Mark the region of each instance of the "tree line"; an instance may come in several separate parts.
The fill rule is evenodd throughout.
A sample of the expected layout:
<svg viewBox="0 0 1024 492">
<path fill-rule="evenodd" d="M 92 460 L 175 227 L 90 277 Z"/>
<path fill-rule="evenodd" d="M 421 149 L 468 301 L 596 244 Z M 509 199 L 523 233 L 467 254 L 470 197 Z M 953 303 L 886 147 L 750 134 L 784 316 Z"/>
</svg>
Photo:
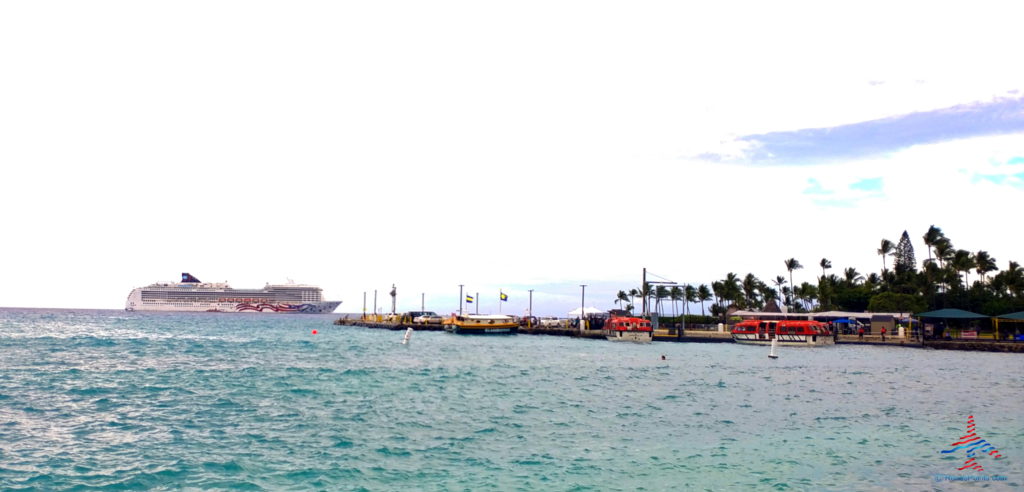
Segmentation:
<svg viewBox="0 0 1024 492">
<path fill-rule="evenodd" d="M 797 258 L 784 259 L 783 264 L 788 275 L 780 274 L 765 281 L 750 273 L 743 276 L 729 271 L 724 278 L 705 285 L 677 287 L 646 284 L 633 289 L 619 291 L 615 300 L 619 307 L 633 312 L 637 298 L 654 307 L 648 310 L 664 314 L 682 314 L 680 306 L 699 304 L 701 311 L 723 319 L 729 307 L 752 310 L 786 306 L 789 312 L 812 312 L 828 310 L 915 313 L 946 308 L 957 308 L 992 316 L 1024 310 L 1024 270 L 1017 261 L 1008 261 L 1006 269 L 1000 270 L 995 259 L 985 250 L 973 251 L 956 248 L 940 228 L 932 225 L 923 237 L 929 255 L 919 269 L 908 233 L 904 231 L 898 243 L 883 238 L 875 251 L 881 260 L 881 271 L 863 274 L 850 266 L 835 274 L 831 261 L 823 257 L 818 263 L 822 273 L 814 282 L 800 281 L 798 285 L 793 273 L 805 267 Z"/>
</svg>

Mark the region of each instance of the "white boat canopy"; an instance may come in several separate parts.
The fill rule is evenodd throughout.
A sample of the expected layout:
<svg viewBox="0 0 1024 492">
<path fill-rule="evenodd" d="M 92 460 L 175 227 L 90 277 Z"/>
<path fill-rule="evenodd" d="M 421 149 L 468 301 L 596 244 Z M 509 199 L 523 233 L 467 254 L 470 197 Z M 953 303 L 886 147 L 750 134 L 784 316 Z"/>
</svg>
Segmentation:
<svg viewBox="0 0 1024 492">
<path fill-rule="evenodd" d="M 582 314 L 584 315 L 597 314 L 601 314 L 605 312 L 605 311 L 592 307 L 586 307 L 582 309 Z M 567 313 L 569 316 L 576 317 L 580 316 L 581 314 L 581 308 L 577 308 Z"/>
</svg>

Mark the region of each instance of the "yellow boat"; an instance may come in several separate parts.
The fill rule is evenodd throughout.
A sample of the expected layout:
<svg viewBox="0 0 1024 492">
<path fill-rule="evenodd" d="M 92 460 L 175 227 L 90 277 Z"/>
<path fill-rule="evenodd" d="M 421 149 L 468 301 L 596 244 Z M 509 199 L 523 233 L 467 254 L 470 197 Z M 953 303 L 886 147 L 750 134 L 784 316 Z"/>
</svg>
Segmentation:
<svg viewBox="0 0 1024 492">
<path fill-rule="evenodd" d="M 455 315 L 445 320 L 444 327 L 446 331 L 459 334 L 515 334 L 518 329 L 518 323 L 512 316 L 506 315 L 488 315 L 467 314 L 463 315 Z"/>
</svg>

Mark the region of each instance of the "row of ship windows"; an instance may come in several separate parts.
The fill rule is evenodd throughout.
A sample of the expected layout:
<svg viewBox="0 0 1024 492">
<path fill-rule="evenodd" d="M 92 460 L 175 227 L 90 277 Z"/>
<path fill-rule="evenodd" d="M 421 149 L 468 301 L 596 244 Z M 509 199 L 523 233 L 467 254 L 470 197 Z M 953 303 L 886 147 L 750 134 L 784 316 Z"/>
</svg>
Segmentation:
<svg viewBox="0 0 1024 492">
<path fill-rule="evenodd" d="M 319 293 L 301 292 L 262 292 L 242 293 L 234 292 L 230 293 L 220 292 L 179 291 L 178 291 L 150 291 L 141 293 L 142 296 L 197 296 L 220 297 L 264 297 L 268 296 L 273 297 L 281 296 L 302 297 L 319 297 Z"/>
<path fill-rule="evenodd" d="M 237 298 L 214 298 L 199 296 L 147 296 L 143 295 L 142 300 L 173 300 L 192 301 L 196 300 L 208 302 L 221 301 L 226 301 L 228 302 L 240 299 L 261 300 L 268 300 L 272 299 L 279 300 L 307 300 L 311 301 L 319 299 L 312 298 L 289 296 L 277 296 L 269 298 L 265 297 Z"/>
</svg>

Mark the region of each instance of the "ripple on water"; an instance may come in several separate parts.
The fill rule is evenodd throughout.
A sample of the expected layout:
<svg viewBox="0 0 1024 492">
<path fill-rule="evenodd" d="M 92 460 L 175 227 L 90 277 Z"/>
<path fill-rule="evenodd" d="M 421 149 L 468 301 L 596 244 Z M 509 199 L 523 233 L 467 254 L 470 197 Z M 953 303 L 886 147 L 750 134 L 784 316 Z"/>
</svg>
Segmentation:
<svg viewBox="0 0 1024 492">
<path fill-rule="evenodd" d="M 1024 439 L 1024 419 L 1018 410 L 1024 383 L 1022 357 L 850 346 L 787 350 L 786 357 L 769 365 L 759 348 L 722 344 L 621 344 L 554 337 L 461 337 L 439 332 L 419 332 L 409 346 L 398 346 L 392 332 L 330 326 L 331 317 L 116 314 L 109 312 L 0 312 L 0 488 L 220 489 L 437 490 L 460 489 L 537 490 L 796 489 L 927 489 L 933 473 L 951 473 L 956 459 L 940 459 L 938 451 L 963 432 L 965 415 L 973 414 L 993 441 L 1010 450 Z M 1023 460 L 1009 459 L 990 463 L 993 472 L 1013 478 L 1024 476 Z M 973 371 L 956 371 L 957 385 L 950 385 L 948 368 L 963 367 L 968 359 Z M 1000 388 L 979 399 L 976 388 Z M 999 385 L 992 385 L 990 374 L 1000 374 Z"/>
</svg>

